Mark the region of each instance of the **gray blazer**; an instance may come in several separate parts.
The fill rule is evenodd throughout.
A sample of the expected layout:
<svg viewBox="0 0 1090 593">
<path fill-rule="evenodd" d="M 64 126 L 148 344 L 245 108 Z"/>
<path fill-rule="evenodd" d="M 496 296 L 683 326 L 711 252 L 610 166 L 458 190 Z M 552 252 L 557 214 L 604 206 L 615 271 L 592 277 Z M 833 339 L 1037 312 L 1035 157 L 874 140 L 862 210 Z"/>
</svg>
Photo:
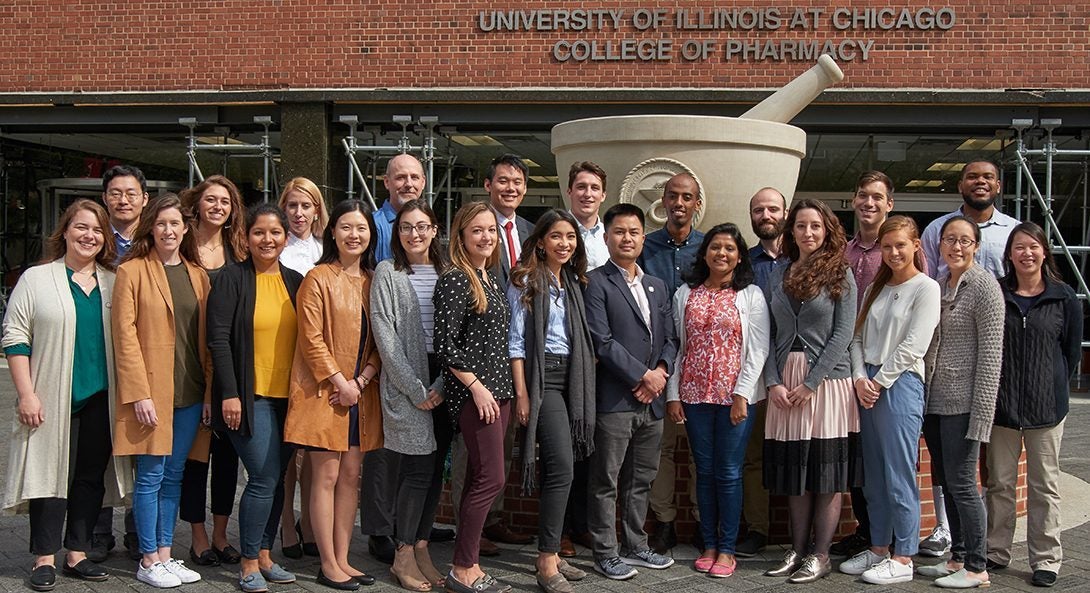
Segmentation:
<svg viewBox="0 0 1090 593">
<path fill-rule="evenodd" d="M 823 379 L 837 379 L 851 377 L 851 363 L 848 349 L 852 339 L 857 309 L 857 290 L 853 275 L 849 269 L 845 279 L 845 288 L 839 301 L 833 302 L 827 292 L 823 291 L 815 298 L 804 302 L 797 316 L 794 311 L 788 297 L 783 290 L 783 278 L 789 266 L 778 266 L 772 270 L 769 283 L 771 296 L 770 308 L 772 320 L 771 338 L 772 344 L 771 352 L 766 362 L 764 373 L 765 385 L 769 387 L 783 383 L 781 373 L 797 335 L 803 345 L 809 368 L 803 384 L 815 392 Z"/>
<path fill-rule="evenodd" d="M 429 388 L 441 391 L 440 379 L 429 386 L 429 367 L 419 303 L 406 272 L 395 270 L 392 259 L 378 263 L 371 287 L 371 329 L 383 363 L 379 383 L 383 420 L 384 448 L 403 454 L 422 455 L 434 452 L 436 448 L 431 412 L 415 407 L 426 400 Z"/>
</svg>

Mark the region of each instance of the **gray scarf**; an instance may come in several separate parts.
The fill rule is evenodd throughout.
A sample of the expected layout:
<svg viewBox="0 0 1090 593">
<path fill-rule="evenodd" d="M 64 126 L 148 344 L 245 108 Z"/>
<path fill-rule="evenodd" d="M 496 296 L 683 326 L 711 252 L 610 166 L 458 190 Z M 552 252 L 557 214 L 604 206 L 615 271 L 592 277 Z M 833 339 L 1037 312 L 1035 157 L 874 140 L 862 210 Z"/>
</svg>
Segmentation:
<svg viewBox="0 0 1090 593">
<path fill-rule="evenodd" d="M 594 433 L 596 413 L 595 378 L 595 361 L 590 334 L 587 323 L 581 286 L 576 275 L 565 265 L 561 271 L 565 297 L 566 325 L 570 348 L 566 389 L 568 413 L 570 422 L 574 459 L 578 461 L 589 457 L 594 449 Z M 523 493 L 528 494 L 536 488 L 535 450 L 537 425 L 544 389 L 545 345 L 550 299 L 548 288 L 535 295 L 530 314 L 526 315 L 525 328 L 527 389 L 530 402 L 530 411 L 522 449 L 523 467 Z"/>
</svg>

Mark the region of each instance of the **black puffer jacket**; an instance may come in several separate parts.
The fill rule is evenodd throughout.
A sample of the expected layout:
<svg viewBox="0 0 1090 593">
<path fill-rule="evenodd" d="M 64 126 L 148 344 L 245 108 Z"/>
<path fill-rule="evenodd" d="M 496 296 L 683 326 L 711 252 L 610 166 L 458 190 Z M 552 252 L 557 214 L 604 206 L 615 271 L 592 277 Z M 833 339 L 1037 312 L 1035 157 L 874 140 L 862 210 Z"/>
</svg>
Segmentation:
<svg viewBox="0 0 1090 593">
<path fill-rule="evenodd" d="M 1035 429 L 1056 426 L 1067 415 L 1069 407 L 1069 383 L 1080 357 L 1083 320 L 1082 307 L 1071 287 L 1061 282 L 1046 280 L 1046 288 L 1024 317 L 1012 294 L 1012 290 L 1002 283 L 1006 310 L 1002 367 L 994 425 L 1017 429 Z"/>
</svg>

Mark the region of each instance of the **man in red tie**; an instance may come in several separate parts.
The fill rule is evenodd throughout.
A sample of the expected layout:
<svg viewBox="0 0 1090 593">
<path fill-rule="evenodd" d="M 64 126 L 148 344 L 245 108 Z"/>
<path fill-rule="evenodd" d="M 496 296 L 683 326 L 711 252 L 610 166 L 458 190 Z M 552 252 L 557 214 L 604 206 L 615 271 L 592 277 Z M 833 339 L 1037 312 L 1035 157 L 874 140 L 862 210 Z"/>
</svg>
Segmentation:
<svg viewBox="0 0 1090 593">
<path fill-rule="evenodd" d="M 501 255 L 499 263 L 493 271 L 505 287 L 508 283 L 512 262 L 517 262 L 522 250 L 522 241 L 532 234 L 534 224 L 515 213 L 526 195 L 528 167 L 517 155 L 505 154 L 491 161 L 483 187 L 489 194 L 489 203 L 497 218 Z M 493 542 L 523 545 L 531 543 L 535 538 L 531 535 L 513 532 L 501 519 L 504 498 L 502 494 L 495 499 L 486 520 L 480 547 L 480 554 L 484 556 L 499 555 L 499 549 Z M 466 465 L 466 449 L 461 439 L 457 438 L 454 444 L 451 475 L 451 497 L 454 510 L 457 515 L 465 479 Z M 509 470 L 517 420 L 509 424 L 504 442 L 505 475 Z"/>
</svg>

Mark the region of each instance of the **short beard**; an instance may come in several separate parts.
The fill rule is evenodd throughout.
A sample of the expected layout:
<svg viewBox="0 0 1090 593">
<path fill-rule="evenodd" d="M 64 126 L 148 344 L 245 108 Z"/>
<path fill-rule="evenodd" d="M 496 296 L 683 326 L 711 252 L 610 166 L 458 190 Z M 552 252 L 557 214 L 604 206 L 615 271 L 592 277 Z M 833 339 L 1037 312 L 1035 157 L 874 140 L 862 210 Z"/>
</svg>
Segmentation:
<svg viewBox="0 0 1090 593">
<path fill-rule="evenodd" d="M 764 230 L 769 225 L 763 225 L 753 226 L 752 229 L 758 238 L 762 240 L 773 240 L 779 238 L 783 231 L 783 223 L 772 225 L 772 231 Z"/>
<path fill-rule="evenodd" d="M 995 194 L 988 198 L 982 199 L 976 199 L 971 196 L 962 195 L 963 201 L 966 206 L 978 212 L 982 212 L 993 206 L 996 198 Z"/>
</svg>

